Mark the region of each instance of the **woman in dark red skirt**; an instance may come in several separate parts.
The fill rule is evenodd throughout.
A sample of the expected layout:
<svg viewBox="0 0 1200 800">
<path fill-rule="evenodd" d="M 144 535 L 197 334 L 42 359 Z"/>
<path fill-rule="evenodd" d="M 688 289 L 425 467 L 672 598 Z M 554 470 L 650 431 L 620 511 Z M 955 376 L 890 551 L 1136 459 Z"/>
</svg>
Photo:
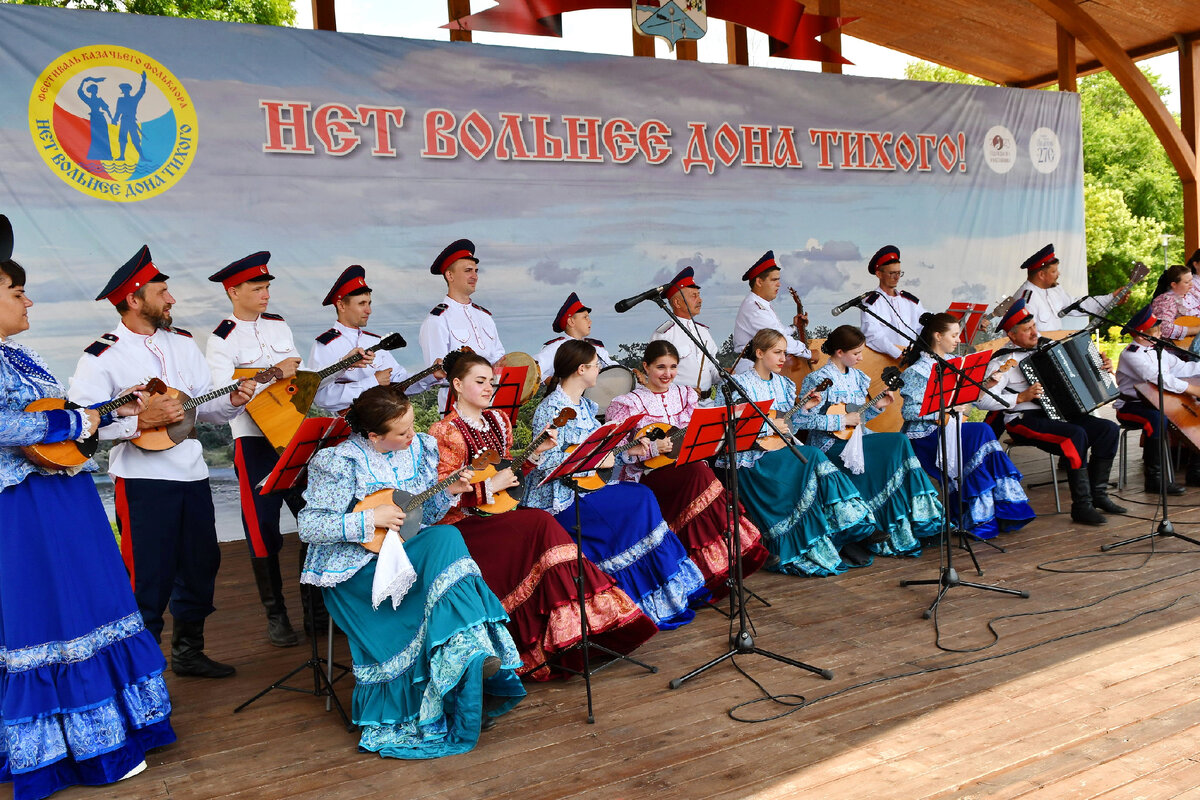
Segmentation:
<svg viewBox="0 0 1200 800">
<path fill-rule="evenodd" d="M 717 598 L 727 595 L 730 567 L 729 548 L 725 533 L 729 530 L 728 495 L 707 462 L 699 461 L 679 466 L 671 465 L 648 471 L 642 462 L 622 464 L 621 480 L 639 481 L 654 493 L 670 529 L 676 534 L 703 575 L 706 587 Z M 698 400 L 695 388 L 674 384 L 679 358 L 677 350 L 670 342 L 659 340 L 647 345 L 643 362 L 648 384 L 611 400 L 605 416 L 606 422 L 619 422 L 638 414 L 645 414 L 639 424 L 664 423 L 681 429 L 687 427 Z M 769 556 L 758 530 L 741 509 L 739 522 L 743 576 L 748 576 L 760 568 Z M 654 442 L 658 455 L 670 455 L 670 440 L 661 439 Z"/>
<path fill-rule="evenodd" d="M 453 507 L 441 522 L 458 527 L 487 584 L 500 599 L 510 618 L 509 629 L 522 656 L 521 674 L 540 681 L 553 677 L 547 663 L 578 669 L 583 664 L 579 650 L 566 651 L 582 637 L 575 579 L 579 554 L 574 540 L 548 512 L 522 507 L 494 515 L 483 515 L 473 510 L 491 503 L 519 482 L 510 467 L 477 484 L 474 492 L 461 495 L 458 507 Z M 443 362 L 457 408 L 428 431 L 438 441 L 441 477 L 447 475 L 489 448 L 508 458 L 512 447 L 512 431 L 506 415 L 489 408 L 494 390 L 492 366 L 479 355 L 451 353 Z M 590 639 L 623 655 L 631 652 L 656 633 L 657 628 L 627 594 L 585 557 L 583 561 L 586 612 Z M 552 434 L 530 455 L 533 461 L 556 443 Z"/>
</svg>

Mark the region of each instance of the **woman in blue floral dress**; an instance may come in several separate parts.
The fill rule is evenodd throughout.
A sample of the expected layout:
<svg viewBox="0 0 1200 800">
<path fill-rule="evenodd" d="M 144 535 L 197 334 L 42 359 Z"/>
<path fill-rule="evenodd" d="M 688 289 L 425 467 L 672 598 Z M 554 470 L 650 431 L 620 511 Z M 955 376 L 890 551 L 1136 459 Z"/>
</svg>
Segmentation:
<svg viewBox="0 0 1200 800">
<path fill-rule="evenodd" d="M 960 443 L 952 439 L 946 455 L 953 467 L 950 471 L 952 491 L 948 500 L 950 513 L 957 513 L 959 485 L 964 488 L 962 528 L 980 539 L 992 538 L 999 532 L 1020 529 L 1036 516 L 1021 485 L 1021 474 L 1002 449 L 991 427 L 981 422 L 962 422 Z M 923 351 L 903 373 L 903 429 L 924 469 L 936 480 L 940 480 L 939 438 L 936 412 L 923 416 L 919 414 L 935 360 Z M 941 357 L 951 357 L 959 343 L 960 325 L 956 318 L 946 313 L 923 315 L 920 339 Z M 957 478 L 959 451 L 961 455 L 963 478 Z"/>
<path fill-rule="evenodd" d="M 85 439 L 112 420 L 86 408 L 24 412 L 35 399 L 65 397 L 65 390 L 36 353 L 10 339 L 29 327 L 24 270 L 4 253 L 0 260 L 0 568 L 0 780 L 12 783 L 14 800 L 36 800 L 67 786 L 108 784 L 145 769 L 145 751 L 176 740 L 170 722 L 171 705 L 162 674 L 166 662 L 153 636 L 145 629 L 104 508 L 89 473 L 96 467 L 90 460 L 77 469 L 50 472 L 26 460 L 20 446 Z M 137 414 L 139 404 L 128 403 L 118 413 Z"/>
<path fill-rule="evenodd" d="M 878 526 L 852 482 L 817 448 L 802 444 L 798 448 L 808 461 L 798 460 L 788 447 L 770 451 L 752 449 L 737 453 L 740 499 L 759 524 L 765 543 L 773 557 L 767 568 L 788 574 L 823 576 L 838 574 L 853 566 L 870 564 L 870 556 L 857 544 L 872 535 Z M 796 384 L 781 373 L 786 356 L 786 338 L 774 329 L 762 329 L 751 339 L 743 355 L 754 367 L 732 377 L 753 401 L 770 400 L 780 422 L 796 407 Z M 811 406 L 821 402 L 819 393 L 806 402 Z M 759 438 L 773 434 L 764 424 Z M 725 466 L 722 457 L 717 466 Z"/>
<path fill-rule="evenodd" d="M 809 444 L 821 450 L 847 474 L 872 512 L 886 538 L 872 545 L 873 551 L 885 555 L 919 555 L 919 538 L 936 536 L 940 532 L 943 511 L 935 488 L 921 466 L 907 438 L 901 433 L 875 433 L 865 426 L 895 399 L 890 391 L 871 406 L 847 413 L 827 413 L 831 404 L 864 404 L 868 398 L 870 377 L 854 367 L 861 362 L 865 338 L 861 330 L 852 326 L 841 326 L 830 333 L 821 349 L 830 356 L 828 363 L 806 376 L 800 392 L 806 395 L 819 383 L 827 379 L 833 384 L 824 393 L 825 403 L 812 408 L 798 407 L 791 418 L 793 428 L 809 430 Z M 842 457 L 848 442 L 832 434 L 861 425 L 863 465 L 860 472 L 847 466 Z"/>
<path fill-rule="evenodd" d="M 507 614 L 483 579 L 458 530 L 445 524 L 426 527 L 403 542 L 403 557 L 411 567 L 396 574 L 407 579 L 388 582 L 395 593 L 376 607 L 372 599 L 379 556 L 364 545 L 381 543 L 383 529 L 398 530 L 405 514 L 392 504 L 354 512 L 354 505 L 377 490 L 400 489 L 416 495 L 438 483 L 438 451 L 435 439 L 413 430 L 414 410 L 405 396 L 390 385 L 370 388 L 353 402 L 346 416 L 355 434 L 341 444 L 317 453 L 310 463 L 306 505 L 299 517 L 299 536 L 310 545 L 301 582 L 322 587 L 328 611 L 350 641 L 355 679 L 352 719 L 360 728 L 359 749 L 389 757 L 419 760 L 471 751 L 489 721 L 511 709 L 526 694 L 515 672 L 522 658 L 506 628 Z M 424 525 L 441 520 L 460 494 L 470 490 L 470 473 L 428 498 L 420 511 Z"/>
</svg>

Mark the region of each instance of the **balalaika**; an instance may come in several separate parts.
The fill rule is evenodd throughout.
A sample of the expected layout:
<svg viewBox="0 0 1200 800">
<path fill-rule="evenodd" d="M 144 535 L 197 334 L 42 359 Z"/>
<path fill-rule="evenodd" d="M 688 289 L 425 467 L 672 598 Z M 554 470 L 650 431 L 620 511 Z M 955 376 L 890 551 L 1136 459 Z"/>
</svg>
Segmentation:
<svg viewBox="0 0 1200 800">
<path fill-rule="evenodd" d="M 1098 407 L 1118 398 L 1118 389 L 1114 376 L 1103 368 L 1100 354 L 1087 329 L 1062 340 L 1039 348 L 1019 363 L 1021 370 L 1030 383 L 1040 382 L 1045 390 L 1041 402 L 1049 418 L 1056 420 L 1070 419 L 1089 414 Z"/>
</svg>

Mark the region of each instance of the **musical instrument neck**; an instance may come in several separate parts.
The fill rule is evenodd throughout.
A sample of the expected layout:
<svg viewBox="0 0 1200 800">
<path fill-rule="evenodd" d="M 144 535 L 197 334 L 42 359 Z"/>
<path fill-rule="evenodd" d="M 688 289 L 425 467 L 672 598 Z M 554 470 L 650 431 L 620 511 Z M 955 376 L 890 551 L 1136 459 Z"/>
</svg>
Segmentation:
<svg viewBox="0 0 1200 800">
<path fill-rule="evenodd" d="M 396 385 L 397 389 L 402 392 L 407 392 L 407 389 L 418 382 L 431 375 L 442 366 L 436 363 L 410 376 Z"/>
<path fill-rule="evenodd" d="M 102 417 L 116 410 L 116 409 L 137 398 L 137 392 L 131 392 L 127 394 L 116 398 L 93 409 Z"/>
<path fill-rule="evenodd" d="M 236 391 L 241 382 L 230 385 L 190 399 L 184 402 L 182 406 L 185 411 L 193 409 L 205 403 L 223 396 L 231 394 Z"/>
<path fill-rule="evenodd" d="M 551 431 L 556 428 L 553 426 L 547 428 L 531 440 L 529 444 L 524 448 L 511 455 L 511 464 L 514 472 L 518 472 L 522 470 L 525 464 L 540 445 L 547 440 Z"/>
<path fill-rule="evenodd" d="M 412 496 L 406 504 L 403 510 L 407 513 L 419 508 L 428 500 L 458 480 L 461 473 L 472 466 L 469 462 L 450 473 L 425 490 Z"/>
<path fill-rule="evenodd" d="M 356 353 L 353 353 L 334 363 L 316 372 L 319 379 L 322 380 L 336 373 L 346 369 L 364 358 L 364 356 Z M 373 354 L 383 347 L 383 341 L 364 349 L 366 353 Z M 429 373 L 425 373 L 419 376 L 422 377 L 432 372 L 432 367 Z"/>
<path fill-rule="evenodd" d="M 797 336 L 807 348 L 809 344 L 809 340 L 807 332 L 807 327 L 802 321 L 805 313 L 801 299 L 794 287 L 789 287 L 789 291 L 796 305 L 798 321 L 797 328 Z"/>
</svg>

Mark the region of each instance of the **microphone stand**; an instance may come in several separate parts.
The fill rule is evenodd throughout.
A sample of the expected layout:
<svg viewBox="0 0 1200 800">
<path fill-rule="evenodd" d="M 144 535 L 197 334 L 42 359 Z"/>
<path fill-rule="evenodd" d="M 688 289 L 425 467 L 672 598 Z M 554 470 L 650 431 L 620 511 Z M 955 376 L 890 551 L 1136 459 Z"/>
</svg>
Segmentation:
<svg viewBox="0 0 1200 800">
<path fill-rule="evenodd" d="M 1184 360 L 1200 360 L 1200 356 L 1183 349 L 1165 339 L 1145 334 L 1137 334 L 1152 342 L 1156 354 L 1157 366 L 1157 408 L 1161 419 L 1159 456 L 1160 484 L 1160 501 L 1162 517 L 1155 531 L 1151 533 L 1137 536 L 1114 543 L 1102 545 L 1099 550 L 1106 552 L 1126 545 L 1163 537 L 1175 538 L 1200 546 L 1200 541 L 1177 532 L 1169 518 L 1167 487 L 1168 483 L 1167 476 L 1167 432 L 1169 424 L 1165 411 L 1163 377 L 1163 355 L 1168 349 Z M 1112 325 L 1121 325 L 1102 314 L 1084 311 L 1093 319 L 1089 329 L 1102 322 Z"/>
<path fill-rule="evenodd" d="M 726 410 L 725 455 L 728 463 L 729 487 L 733 512 L 729 515 L 731 556 L 730 565 L 732 584 L 729 596 L 731 618 L 734 612 L 735 595 L 739 628 L 730 637 L 728 650 L 705 664 L 669 682 L 669 688 L 678 689 L 687 681 L 736 655 L 755 654 L 832 679 L 832 671 L 780 655 L 757 646 L 751 633 L 742 565 L 737 469 L 736 428 L 733 410 L 735 402 L 744 402 L 778 435 L 796 458 L 807 464 L 806 459 L 789 436 L 785 436 L 772 419 L 756 406 L 730 374 L 718 368 L 717 373 L 724 389 Z M 685 326 L 659 293 L 651 298 L 694 344 L 702 355 L 716 365 L 715 353 L 710 353 L 699 337 Z M 742 399 L 735 401 L 735 395 Z"/>
<path fill-rule="evenodd" d="M 950 544 L 950 533 L 958 534 L 961 540 L 967 532 L 961 529 L 962 509 L 962 491 L 966 482 L 959 468 L 959 495 L 958 508 L 959 522 L 952 532 L 948 513 L 942 514 L 942 532 L 937 541 L 942 553 L 942 562 L 936 578 L 900 582 L 901 587 L 921 587 L 925 585 L 937 585 L 937 596 L 922 615 L 928 620 L 951 588 L 962 587 L 1021 597 L 1031 596 L 1028 591 L 961 580 L 954 566 L 954 549 Z M 909 345 L 929 354 L 934 360 L 934 368 L 937 375 L 937 406 L 938 442 L 942 455 L 942 464 L 940 485 L 943 509 L 948 509 L 950 499 L 948 478 L 950 465 L 946 444 L 946 395 L 942 389 L 945 374 L 954 373 L 965 383 L 973 385 L 1000 404 L 1009 404 L 931 349 L 917 337 L 912 337 L 876 313 L 867 305 L 858 307 L 907 340 Z M 962 453 L 962 442 L 960 438 L 958 451 Z M 982 575 L 978 561 L 975 569 Z M 955 425 L 955 435 L 962 435 Z"/>
</svg>

